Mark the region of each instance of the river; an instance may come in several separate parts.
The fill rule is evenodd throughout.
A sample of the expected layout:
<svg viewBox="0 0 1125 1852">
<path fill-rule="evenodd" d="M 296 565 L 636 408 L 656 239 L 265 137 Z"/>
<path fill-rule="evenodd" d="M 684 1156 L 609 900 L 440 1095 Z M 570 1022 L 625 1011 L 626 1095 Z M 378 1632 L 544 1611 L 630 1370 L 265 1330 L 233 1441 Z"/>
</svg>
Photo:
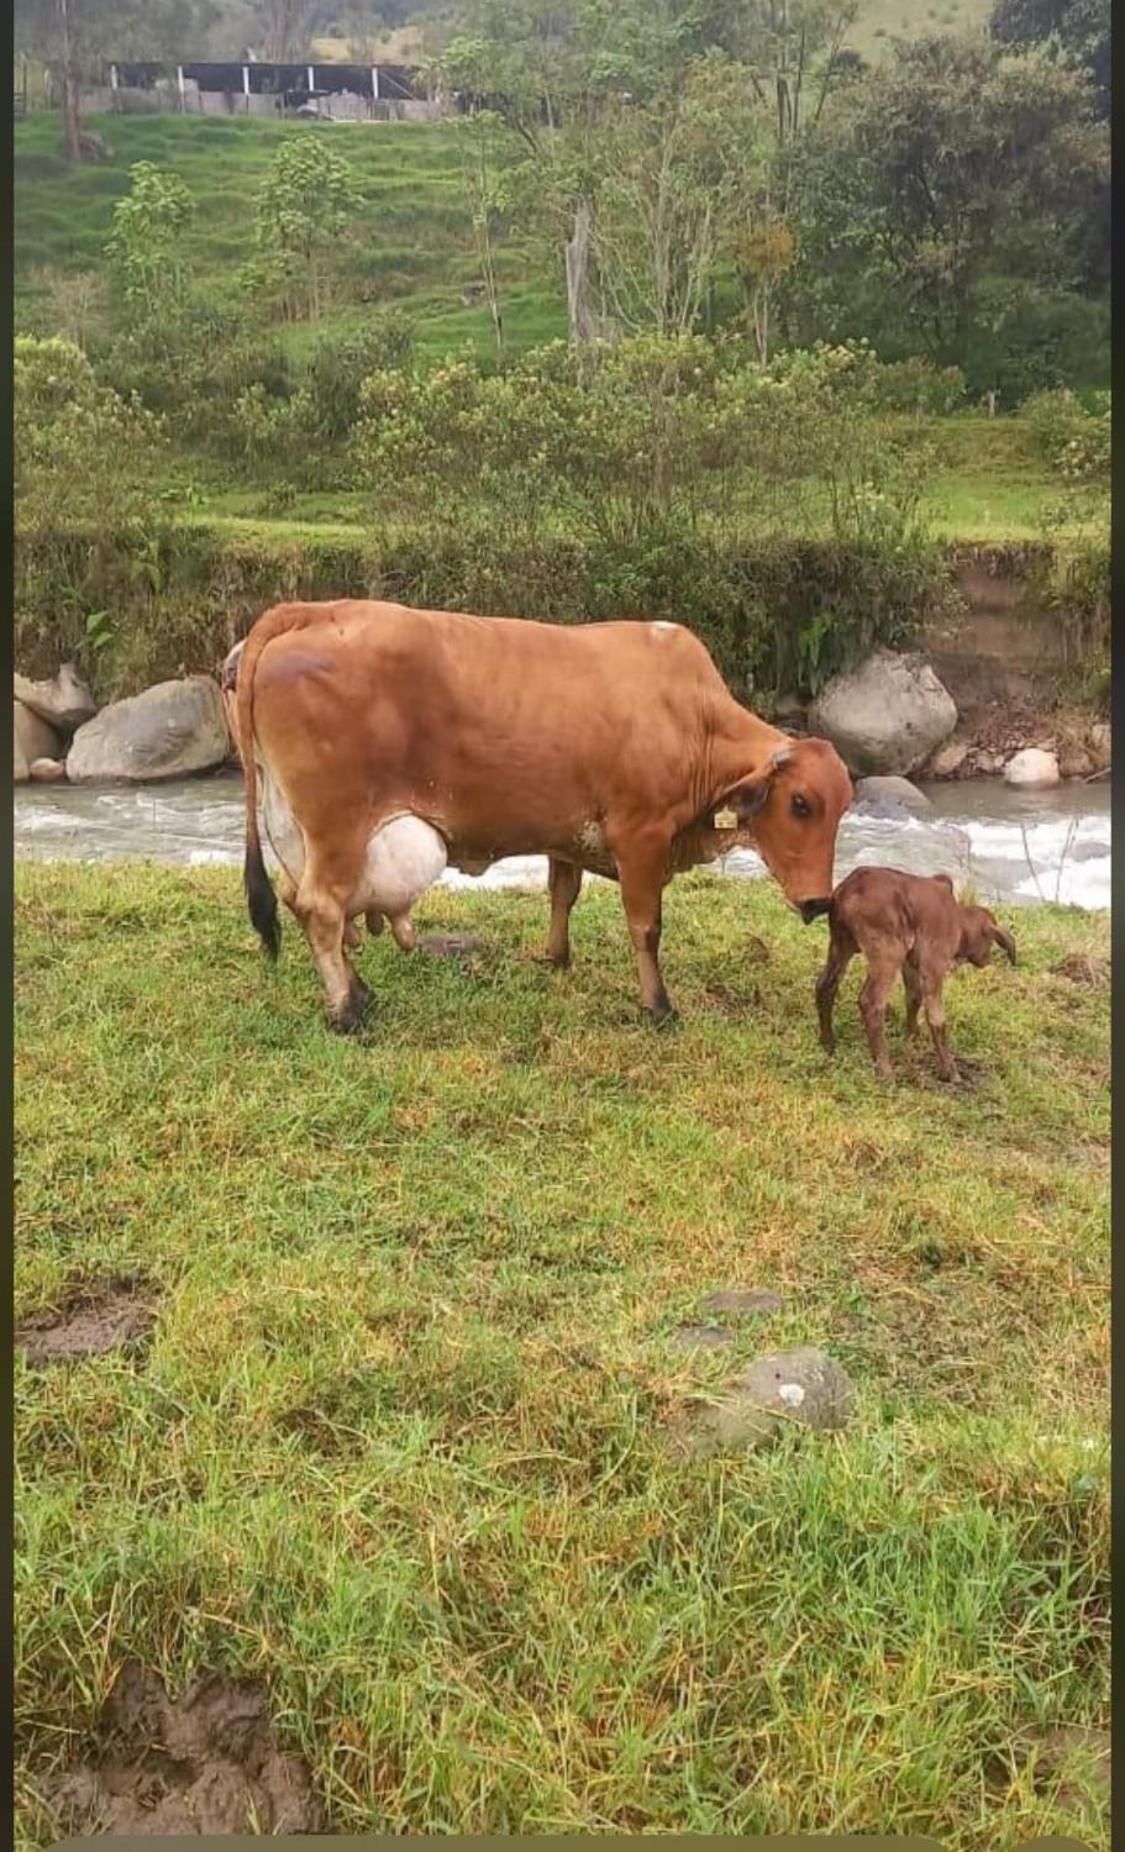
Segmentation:
<svg viewBox="0 0 1125 1852">
<path fill-rule="evenodd" d="M 923 786 L 933 809 L 923 817 L 855 808 L 844 818 L 838 839 L 837 880 L 856 866 L 883 863 L 920 873 L 948 872 L 959 881 L 971 881 L 980 897 L 1015 905 L 1042 900 L 1094 910 L 1110 906 L 1110 783 L 1068 783 L 1052 791 L 1024 792 L 993 779 Z M 99 861 L 127 857 L 184 865 L 241 863 L 243 834 L 242 782 L 237 771 L 143 787 L 18 786 L 15 791 L 15 853 L 35 859 Z M 539 887 L 546 883 L 546 861 L 538 856 L 501 861 L 478 881 L 450 870 L 444 879 L 452 886 Z M 719 866 L 733 877 L 760 877 L 763 866 L 752 852 L 735 851 Z"/>
</svg>

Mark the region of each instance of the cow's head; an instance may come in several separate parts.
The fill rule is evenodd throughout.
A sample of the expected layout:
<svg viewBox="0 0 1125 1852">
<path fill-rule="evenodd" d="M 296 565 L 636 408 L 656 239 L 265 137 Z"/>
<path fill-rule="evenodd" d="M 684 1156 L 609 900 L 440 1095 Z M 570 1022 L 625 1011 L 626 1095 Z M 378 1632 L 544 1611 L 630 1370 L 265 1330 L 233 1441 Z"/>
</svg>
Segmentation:
<svg viewBox="0 0 1125 1852">
<path fill-rule="evenodd" d="M 807 738 L 783 741 L 762 769 L 724 794 L 720 808 L 729 808 L 789 900 L 807 923 L 828 910 L 833 890 L 834 859 L 838 826 L 854 795 L 851 778 L 840 756 L 826 740 Z"/>
<path fill-rule="evenodd" d="M 1001 947 L 1011 964 L 1016 964 L 1016 946 L 1011 934 L 999 925 L 990 911 L 984 907 L 968 906 L 961 909 L 962 920 L 961 935 L 956 961 L 982 967 L 989 963 L 993 946 Z"/>
</svg>

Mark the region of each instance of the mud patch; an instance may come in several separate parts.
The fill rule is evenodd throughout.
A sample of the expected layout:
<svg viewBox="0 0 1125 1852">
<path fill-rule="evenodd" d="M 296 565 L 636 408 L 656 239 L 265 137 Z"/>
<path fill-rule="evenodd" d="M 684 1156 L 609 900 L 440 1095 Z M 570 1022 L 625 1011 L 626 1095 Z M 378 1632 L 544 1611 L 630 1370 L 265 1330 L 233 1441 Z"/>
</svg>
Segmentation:
<svg viewBox="0 0 1125 1852">
<path fill-rule="evenodd" d="M 35 1313 L 16 1327 L 14 1338 L 30 1365 L 38 1368 L 121 1349 L 135 1354 L 146 1346 L 156 1321 L 153 1294 L 142 1281 L 132 1276 L 119 1276 L 83 1286 L 70 1294 L 58 1308 Z"/>
<path fill-rule="evenodd" d="M 1076 951 L 1068 955 L 1051 967 L 1052 975 L 1065 979 L 1074 984 L 1087 987 L 1095 987 L 1108 982 L 1110 968 L 1108 959 Z"/>
<path fill-rule="evenodd" d="M 169 1699 L 158 1676 L 131 1662 L 122 1670 L 105 1709 L 102 1753 L 93 1761 L 70 1768 L 46 1796 L 61 1830 L 73 1834 L 189 1836 L 205 1835 L 311 1833 L 326 1830 L 305 1764 L 279 1750 L 267 1718 L 263 1691 L 213 1674 L 198 1680 L 175 1702 Z"/>
<path fill-rule="evenodd" d="M 731 1342 L 733 1335 L 730 1330 L 715 1324 L 698 1322 L 700 1323 L 687 1323 L 678 1327 L 674 1335 L 674 1340 L 679 1348 L 692 1351 L 722 1348 Z"/>
<path fill-rule="evenodd" d="M 733 1317 L 747 1317 L 782 1311 L 784 1302 L 777 1293 L 768 1289 L 748 1289 L 734 1288 L 716 1291 L 707 1296 L 702 1303 L 702 1310 L 709 1314 L 715 1313 Z"/>
<path fill-rule="evenodd" d="M 469 933 L 439 933 L 427 935 L 418 939 L 416 948 L 427 956 L 440 959 L 458 959 L 482 954 L 486 949 L 486 943 L 480 936 Z"/>
</svg>

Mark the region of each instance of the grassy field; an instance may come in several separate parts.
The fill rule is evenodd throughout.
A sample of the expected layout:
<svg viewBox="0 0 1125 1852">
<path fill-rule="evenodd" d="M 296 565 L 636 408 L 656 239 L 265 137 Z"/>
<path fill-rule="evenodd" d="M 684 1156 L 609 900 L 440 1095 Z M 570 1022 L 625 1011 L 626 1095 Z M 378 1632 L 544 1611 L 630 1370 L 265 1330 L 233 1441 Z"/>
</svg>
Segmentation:
<svg viewBox="0 0 1125 1852">
<path fill-rule="evenodd" d="M 283 1739 L 306 1756 L 339 1832 L 928 1832 L 953 1852 L 999 1852 L 1053 1831 L 1108 1845 L 1108 1822 L 1089 1755 L 1048 1752 L 1057 1726 L 1104 1727 L 1108 1708 L 1108 991 L 1054 970 L 1069 953 L 1108 960 L 1108 921 L 1044 908 L 1014 917 L 1022 962 L 950 984 L 951 1035 L 974 1084 L 942 1091 L 925 1048 L 892 1043 L 901 1078 L 889 1091 L 875 1083 L 848 985 L 835 1063 L 818 1053 L 810 1001 L 824 934 L 794 922 L 773 891 L 693 875 L 669 894 L 665 969 L 684 1021 L 666 1037 L 640 1023 L 616 894 L 600 887 L 576 909 L 576 968 L 563 977 L 537 964 L 546 908 L 538 896 L 432 894 L 420 923 L 481 932 L 487 949 L 466 966 L 403 957 L 381 940 L 360 955 L 379 1007 L 369 1035 L 343 1043 L 323 1029 L 312 965 L 291 928 L 277 973 L 263 969 L 232 870 L 17 868 L 18 1318 L 107 1273 L 140 1273 L 158 1305 L 152 1348 L 33 1372 L 17 1358 L 19 1792 L 24 1845 L 53 1839 L 41 1798 L 52 1769 L 89 1745 L 103 1698 L 130 1654 L 180 1685 L 202 1667 L 264 1680 Z M 843 1435 L 795 1431 L 766 1453 L 710 1463 L 676 1461 L 664 1446 L 674 1411 L 758 1353 L 802 1341 L 823 1345 L 855 1378 L 859 1410 Z M 674 1335 L 714 1287 L 772 1287 L 785 1309 L 742 1327 L 728 1352 L 685 1351 Z"/>
</svg>

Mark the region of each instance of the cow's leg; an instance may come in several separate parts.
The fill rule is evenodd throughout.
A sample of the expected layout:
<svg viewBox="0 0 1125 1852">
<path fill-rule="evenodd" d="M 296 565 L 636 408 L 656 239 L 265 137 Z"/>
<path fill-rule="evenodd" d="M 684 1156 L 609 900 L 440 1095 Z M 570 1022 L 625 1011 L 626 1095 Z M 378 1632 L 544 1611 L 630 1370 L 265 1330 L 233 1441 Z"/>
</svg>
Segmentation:
<svg viewBox="0 0 1125 1852">
<path fill-rule="evenodd" d="M 352 966 L 345 952 L 346 934 L 350 922 L 346 908 L 362 865 L 362 850 L 351 856 L 338 853 L 328 857 L 311 846 L 293 906 L 305 932 L 324 987 L 330 1025 L 339 1032 L 349 1033 L 360 1027 L 371 993 Z"/>
<path fill-rule="evenodd" d="M 664 985 L 659 964 L 659 950 L 662 926 L 662 897 L 667 875 L 667 842 L 662 838 L 631 845 L 616 855 L 621 896 L 636 957 L 642 1005 L 658 1027 L 676 1015 Z"/>
<path fill-rule="evenodd" d="M 958 1074 L 949 1043 L 942 994 L 944 972 L 923 970 L 920 975 L 922 1003 L 935 1051 L 939 1075 L 943 1081 L 952 1082 L 958 1080 Z"/>
<path fill-rule="evenodd" d="M 916 964 L 909 957 L 904 964 L 902 974 L 906 1000 L 905 1011 L 905 1033 L 908 1038 L 914 1035 L 923 998 L 920 975 Z"/>
<path fill-rule="evenodd" d="M 868 975 L 860 993 L 859 1006 L 871 1051 L 879 1078 L 887 1080 L 893 1078 L 886 1037 L 885 1014 L 888 999 L 899 973 L 898 960 L 890 958 L 873 958 L 868 954 Z"/>
<path fill-rule="evenodd" d="M 551 905 L 551 919 L 545 955 L 547 961 L 560 969 L 566 969 L 570 963 L 569 917 L 582 886 L 583 872 L 581 868 L 552 857 L 549 861 L 548 883 Z"/>
<path fill-rule="evenodd" d="M 829 1056 L 835 1052 L 835 1042 L 833 1015 L 839 988 L 842 978 L 856 951 L 855 942 L 838 931 L 832 933 L 827 961 L 816 986 L 820 1041 Z"/>
</svg>

